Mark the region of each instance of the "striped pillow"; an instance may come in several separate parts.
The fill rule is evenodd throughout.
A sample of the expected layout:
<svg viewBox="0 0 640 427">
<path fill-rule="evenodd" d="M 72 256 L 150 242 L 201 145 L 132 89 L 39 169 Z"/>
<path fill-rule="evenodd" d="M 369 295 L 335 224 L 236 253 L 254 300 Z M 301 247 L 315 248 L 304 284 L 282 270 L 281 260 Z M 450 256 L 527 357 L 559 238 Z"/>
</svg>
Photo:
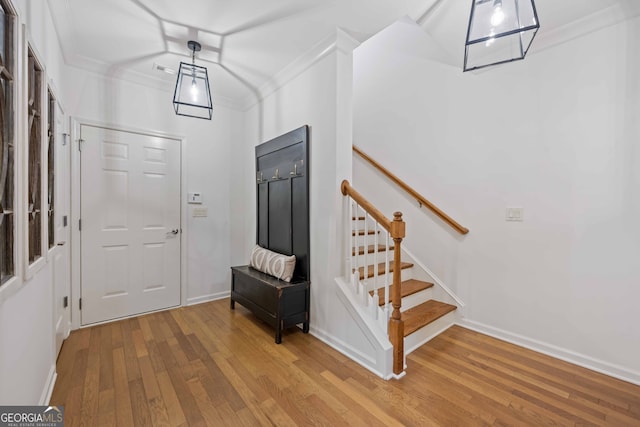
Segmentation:
<svg viewBox="0 0 640 427">
<path fill-rule="evenodd" d="M 296 259 L 295 255 L 287 256 L 269 250 L 256 245 L 251 253 L 250 260 L 250 266 L 255 269 L 287 282 L 291 281 L 295 267 Z"/>
</svg>

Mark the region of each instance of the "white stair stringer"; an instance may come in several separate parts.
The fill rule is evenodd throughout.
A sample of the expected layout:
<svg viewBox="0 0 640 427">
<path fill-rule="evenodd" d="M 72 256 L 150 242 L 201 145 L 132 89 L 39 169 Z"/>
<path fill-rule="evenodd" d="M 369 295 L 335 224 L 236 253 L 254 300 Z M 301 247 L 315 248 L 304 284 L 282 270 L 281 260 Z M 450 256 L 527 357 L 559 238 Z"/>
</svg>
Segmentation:
<svg viewBox="0 0 640 427">
<path fill-rule="evenodd" d="M 458 322 L 463 316 L 465 304 L 449 287 L 421 262 L 417 260 L 415 256 L 403 247 L 402 250 L 402 257 L 403 261 L 412 263 L 412 276 L 416 279 L 430 282 L 435 285 L 426 291 L 417 293 L 418 298 L 412 298 L 413 296 L 403 298 L 401 311 L 405 311 L 430 299 L 433 299 L 453 305 L 457 307 L 454 311 L 448 313 L 436 320 L 405 337 L 404 347 L 405 349 L 405 357 L 412 352 L 449 328 Z"/>
<path fill-rule="evenodd" d="M 433 296 L 430 298 L 453 305 L 454 305 L 458 308 L 454 311 L 458 313 L 460 318 L 464 317 L 465 311 L 465 304 L 444 282 L 421 262 L 409 251 L 404 247 L 402 247 L 402 261 L 413 263 L 412 272 L 412 278 L 433 283 Z"/>
<path fill-rule="evenodd" d="M 389 317 L 393 309 L 390 303 L 386 308 L 378 305 L 379 298 L 368 293 L 377 287 L 379 292 L 384 292 L 384 282 L 391 283 L 393 274 L 388 272 L 388 277 L 380 276 L 359 280 L 359 275 L 351 269 L 380 262 L 392 261 L 393 252 L 389 251 L 388 255 L 381 251 L 377 254 L 360 255 L 351 259 L 346 270 L 354 272 L 348 277 L 336 277 L 336 293 L 353 319 L 351 331 L 364 337 L 371 347 L 366 350 L 359 350 L 348 345 L 341 345 L 340 351 L 364 367 L 384 379 L 399 378 L 405 374 L 393 375 L 393 348 L 387 334 Z M 464 315 L 464 302 L 434 274 L 403 247 L 401 260 L 405 263 L 413 264 L 412 268 L 401 269 L 401 281 L 415 279 L 433 283 L 434 286 L 403 298 L 401 308 L 403 312 L 431 300 L 435 300 L 456 306 L 456 310 L 450 312 L 417 330 L 404 338 L 405 360 L 406 366 L 406 356 L 459 321 Z M 386 243 L 381 241 L 358 239 L 356 243 L 352 238 L 349 243 L 363 245 L 369 244 Z"/>
<path fill-rule="evenodd" d="M 389 379 L 393 377 L 393 347 L 390 342 L 385 328 L 381 328 L 380 321 L 372 317 L 370 307 L 364 307 L 362 303 L 362 299 L 361 295 L 357 295 L 353 289 L 353 285 L 343 277 L 335 278 L 336 286 L 336 293 L 353 319 L 353 324 L 357 326 L 374 350 L 375 354 L 364 354 L 349 348 L 343 348 L 342 352 L 353 360 L 377 375 L 384 379 Z M 385 313 L 382 309 L 377 313 Z"/>
</svg>

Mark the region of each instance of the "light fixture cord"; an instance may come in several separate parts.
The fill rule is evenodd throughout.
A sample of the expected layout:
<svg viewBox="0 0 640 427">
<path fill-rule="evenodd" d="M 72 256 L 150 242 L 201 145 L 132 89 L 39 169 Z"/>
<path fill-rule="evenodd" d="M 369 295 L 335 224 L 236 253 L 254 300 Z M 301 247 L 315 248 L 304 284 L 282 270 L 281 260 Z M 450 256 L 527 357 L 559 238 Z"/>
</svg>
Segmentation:
<svg viewBox="0 0 640 427">
<path fill-rule="evenodd" d="M 195 46 L 192 50 L 192 65 L 195 65 Z"/>
</svg>

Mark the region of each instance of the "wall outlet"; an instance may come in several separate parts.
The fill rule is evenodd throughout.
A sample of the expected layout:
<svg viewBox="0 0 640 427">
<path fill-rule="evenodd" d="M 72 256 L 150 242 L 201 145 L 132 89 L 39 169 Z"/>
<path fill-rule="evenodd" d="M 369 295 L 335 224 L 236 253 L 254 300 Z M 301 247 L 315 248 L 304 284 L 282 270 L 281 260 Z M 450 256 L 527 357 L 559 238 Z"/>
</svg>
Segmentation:
<svg viewBox="0 0 640 427">
<path fill-rule="evenodd" d="M 506 221 L 521 222 L 524 220 L 524 209 L 520 207 L 507 207 L 506 210 Z"/>
<path fill-rule="evenodd" d="M 195 217 L 207 217 L 208 215 L 208 208 L 206 207 L 194 207 L 192 211 L 192 216 Z"/>
</svg>

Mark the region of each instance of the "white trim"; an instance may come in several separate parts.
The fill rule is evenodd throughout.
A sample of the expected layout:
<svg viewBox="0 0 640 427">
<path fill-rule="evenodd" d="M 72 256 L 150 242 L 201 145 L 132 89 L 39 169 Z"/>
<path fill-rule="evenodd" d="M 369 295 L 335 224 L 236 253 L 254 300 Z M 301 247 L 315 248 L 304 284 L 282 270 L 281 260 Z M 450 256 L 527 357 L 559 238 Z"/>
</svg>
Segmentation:
<svg viewBox="0 0 640 427">
<path fill-rule="evenodd" d="M 223 299 L 230 297 L 230 291 L 224 291 L 217 293 L 194 297 L 187 299 L 184 305 L 189 306 L 210 302 Z"/>
<path fill-rule="evenodd" d="M 174 306 L 166 307 L 160 309 L 147 311 L 139 313 L 129 315 L 101 321 L 91 323 L 82 325 L 77 329 L 83 329 L 111 323 L 120 321 L 128 319 L 136 318 L 144 316 L 151 314 L 156 313 L 173 310 L 181 307 L 182 305 L 179 304 Z"/>
<path fill-rule="evenodd" d="M 390 377 L 375 369 L 375 360 L 373 363 L 369 363 L 372 359 L 346 343 L 338 339 L 333 335 L 314 327 L 310 327 L 310 334 L 335 350 L 344 355 L 364 368 L 381 378 L 386 380 Z"/>
<path fill-rule="evenodd" d="M 187 290 L 187 274 L 185 266 L 187 265 L 187 217 L 186 188 L 186 137 L 165 132 L 109 123 L 78 117 L 70 117 L 71 125 L 71 200 L 71 208 L 69 224 L 71 235 L 71 293 L 70 297 L 71 313 L 71 328 L 75 330 L 86 326 L 90 326 L 131 317 L 147 314 L 143 313 L 111 320 L 104 322 L 81 325 L 81 313 L 79 307 L 79 301 L 81 294 L 81 288 L 80 257 L 81 253 L 80 242 L 80 232 L 78 228 L 78 222 L 80 218 L 80 152 L 78 148 L 81 129 L 83 125 L 133 133 L 179 141 L 181 145 L 180 186 L 181 190 L 180 203 L 181 246 L 180 265 L 180 305 L 164 308 L 156 311 L 160 311 L 185 305 Z"/>
<path fill-rule="evenodd" d="M 172 96 L 175 88 L 175 80 L 170 80 L 135 70 L 118 68 L 114 71 L 109 64 L 100 62 L 92 59 L 76 55 L 73 61 L 68 62 L 65 60 L 67 65 L 74 68 L 110 81 L 119 81 L 138 85 L 171 94 Z M 213 90 L 212 97 L 214 109 L 214 116 L 216 107 L 224 107 L 236 110 L 242 110 L 243 105 L 232 98 L 217 94 Z"/>
<path fill-rule="evenodd" d="M 22 59 L 25 63 L 22 70 L 28 77 L 28 62 L 29 52 L 31 52 L 36 65 L 40 70 L 40 93 L 36 96 L 40 97 L 40 178 L 40 257 L 31 263 L 29 261 L 29 226 L 26 217 L 29 202 L 28 198 L 29 190 L 29 135 L 27 98 L 29 93 L 28 78 L 24 78 L 23 84 L 22 101 L 18 106 L 17 115 L 22 115 L 25 135 L 23 151 L 22 178 L 26 189 L 23 200 L 23 215 L 25 215 L 25 223 L 23 229 L 23 265 L 25 281 L 29 281 L 48 263 L 49 257 L 47 221 L 45 221 L 45 196 L 47 192 L 48 175 L 46 171 L 47 160 L 46 145 L 47 137 L 46 126 L 48 118 L 47 85 L 48 81 L 46 67 L 38 50 L 32 42 L 33 40 L 25 26 L 23 42 Z M 14 169 L 18 169 L 16 164 Z"/>
<path fill-rule="evenodd" d="M 22 277 L 18 275 L 15 275 L 9 279 L 5 283 L 0 286 L 0 306 L 10 299 L 15 293 L 19 291 L 22 284 Z"/>
<path fill-rule="evenodd" d="M 80 217 L 80 153 L 78 149 L 78 140 L 80 136 L 80 131 L 81 121 L 73 117 L 69 117 L 70 123 L 70 139 L 69 143 L 71 152 L 70 157 L 70 174 L 71 186 L 70 201 L 71 207 L 69 221 L 69 232 L 71 248 L 71 269 L 70 273 L 71 287 L 71 291 L 69 297 L 69 301 L 71 313 L 71 329 L 78 329 L 80 326 L 80 312 L 79 308 L 80 288 L 80 234 L 78 228 L 78 221 Z"/>
<path fill-rule="evenodd" d="M 52 395 L 57 378 L 56 366 L 55 361 L 51 366 L 46 382 L 39 401 L 39 405 L 44 406 L 48 405 Z"/>
<path fill-rule="evenodd" d="M 533 55 L 537 53 L 561 44 L 568 42 L 577 38 L 619 23 L 624 21 L 633 19 L 640 15 L 640 7 L 638 7 L 639 2 L 628 2 L 628 6 L 623 6 L 616 4 L 604 9 L 595 12 L 580 19 L 568 23 L 562 26 L 548 32 L 544 31 L 540 31 L 533 42 L 530 54 Z M 630 3 L 637 3 L 633 7 Z"/>
<path fill-rule="evenodd" d="M 417 331 L 405 338 L 405 358 L 410 354 L 433 339 L 447 330 L 452 326 L 458 322 L 448 317 L 453 315 L 453 312 L 451 312 L 429 324 L 424 326 L 427 328 L 430 326 L 436 326 L 435 331 L 431 333 L 426 337 L 420 340 L 413 345 L 408 347 L 406 346 L 408 339 L 406 339 L 412 335 L 421 333 Z M 438 324 L 436 324 L 439 320 L 443 320 Z"/>
<path fill-rule="evenodd" d="M 339 28 L 334 33 L 323 39 L 283 68 L 267 81 L 258 87 L 257 92 L 259 99 L 256 99 L 256 94 L 247 95 L 241 103 L 245 112 L 269 96 L 280 89 L 317 63 L 334 52 L 338 50 L 344 53 L 350 53 L 361 44 L 355 39 L 343 30 Z"/>
<path fill-rule="evenodd" d="M 462 319 L 457 322 L 458 325 L 472 330 L 519 346 L 577 365 L 636 385 L 640 385 L 640 372 L 629 369 L 625 367 L 604 361 L 560 347 L 523 336 L 468 319 Z"/>
<path fill-rule="evenodd" d="M 180 268 L 180 280 L 181 284 L 180 297 L 180 305 L 185 307 L 188 297 L 188 276 L 187 272 L 188 258 L 188 209 L 188 205 L 186 201 L 188 192 L 187 187 L 186 171 L 188 170 L 187 163 L 187 137 L 180 138 L 181 144 L 180 184 L 181 191 L 180 200 L 180 233 L 181 243 Z"/>
<path fill-rule="evenodd" d="M 393 353 L 393 348 L 387 335 L 380 328 L 377 320 L 372 319 L 369 313 L 365 312 L 361 309 L 360 304 L 354 299 L 354 295 L 347 287 L 351 285 L 344 278 L 338 277 L 334 279 L 336 284 L 336 294 L 349 314 L 351 315 L 355 322 L 353 324 L 359 327 L 360 330 L 368 341 L 375 353 L 375 357 L 365 354 L 340 340 L 325 333 L 322 337 L 317 337 L 321 340 L 342 353 L 385 380 L 388 380 L 392 375 Z"/>
<path fill-rule="evenodd" d="M 449 295 L 453 299 L 464 314 L 465 303 L 434 273 L 429 269 L 420 261 L 408 250 L 407 250 L 406 246 L 402 246 L 402 251 L 404 251 L 407 256 L 411 258 L 413 263 L 415 264 L 429 275 L 433 280 L 435 285 L 439 287 Z"/>
</svg>

